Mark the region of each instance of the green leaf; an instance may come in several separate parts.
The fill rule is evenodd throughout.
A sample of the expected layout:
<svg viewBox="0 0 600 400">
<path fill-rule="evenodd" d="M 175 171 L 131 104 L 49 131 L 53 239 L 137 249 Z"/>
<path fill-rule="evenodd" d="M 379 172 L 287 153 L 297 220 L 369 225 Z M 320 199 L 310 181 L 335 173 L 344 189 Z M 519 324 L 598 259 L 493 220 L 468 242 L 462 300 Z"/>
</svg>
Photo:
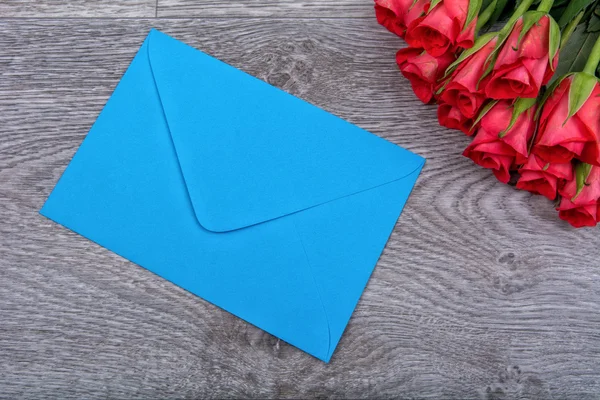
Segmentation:
<svg viewBox="0 0 600 400">
<path fill-rule="evenodd" d="M 598 80 L 595 76 L 584 72 L 574 73 L 569 92 L 569 106 L 568 115 L 563 125 L 574 115 L 578 112 L 590 96 Z"/>
<path fill-rule="evenodd" d="M 511 119 L 508 126 L 504 130 L 499 133 L 499 138 L 502 138 L 511 130 L 522 113 L 527 112 L 532 107 L 536 104 L 537 98 L 517 98 L 513 105 L 513 110 Z"/>
<path fill-rule="evenodd" d="M 482 0 L 470 0 L 469 3 L 467 15 L 467 18 L 463 29 L 466 29 L 467 27 L 474 19 L 478 15 L 482 5 Z"/>
<path fill-rule="evenodd" d="M 559 63 L 553 78 L 555 79 L 572 71 L 582 71 L 585 65 L 589 55 L 597 39 L 600 35 L 600 32 L 587 32 L 585 24 L 580 24 L 572 34 L 567 44 L 560 52 Z"/>
<path fill-rule="evenodd" d="M 454 62 L 447 67 L 444 77 L 448 76 L 455 70 L 458 65 L 464 61 L 469 57 L 489 43 L 493 38 L 497 36 L 497 33 L 486 33 L 475 40 L 474 46 L 470 48 L 463 51 L 455 62 Z"/>
<path fill-rule="evenodd" d="M 483 106 L 478 116 L 474 122 L 473 121 L 472 127 L 475 127 L 488 112 L 497 104 L 499 100 L 491 100 Z"/>
<path fill-rule="evenodd" d="M 581 193 L 583 189 L 586 185 L 587 180 L 591 171 L 592 167 L 590 164 L 580 163 L 575 166 L 576 186 L 577 190 L 575 196 L 571 200 L 573 203 Z"/>
<path fill-rule="evenodd" d="M 590 32 L 599 32 L 600 30 L 600 17 L 598 14 L 599 10 L 597 8 L 590 16 L 589 23 L 588 21 L 587 31 Z"/>
<path fill-rule="evenodd" d="M 554 58 L 557 54 L 561 39 L 561 33 L 557 23 L 552 17 L 549 17 L 550 24 L 549 27 L 549 62 L 552 70 L 554 70 L 553 63 Z"/>
<path fill-rule="evenodd" d="M 557 6 L 553 7 L 549 13 L 556 21 L 560 20 L 561 17 L 566 9 L 567 8 L 563 6 L 555 7 Z"/>
<path fill-rule="evenodd" d="M 571 0 L 568 4 L 559 21 L 558 24 L 561 29 L 565 27 L 577 14 L 592 4 L 596 0 Z"/>
</svg>

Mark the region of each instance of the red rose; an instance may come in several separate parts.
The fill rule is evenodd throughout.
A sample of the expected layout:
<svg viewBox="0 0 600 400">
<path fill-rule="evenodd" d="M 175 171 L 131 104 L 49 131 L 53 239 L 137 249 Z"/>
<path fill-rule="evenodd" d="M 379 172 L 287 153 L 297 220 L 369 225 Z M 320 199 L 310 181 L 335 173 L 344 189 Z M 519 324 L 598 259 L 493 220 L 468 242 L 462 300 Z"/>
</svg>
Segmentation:
<svg viewBox="0 0 600 400">
<path fill-rule="evenodd" d="M 530 28 L 521 39 L 519 39 L 523 26 L 523 17 L 517 21 L 511 33 L 503 45 L 497 58 L 489 82 L 486 87 L 486 94 L 489 98 L 498 99 L 534 98 L 538 96 L 541 87 L 549 81 L 558 62 L 558 51 L 551 61 L 550 59 L 549 50 L 550 17 L 546 15 Z"/>
<path fill-rule="evenodd" d="M 441 103 L 438 108 L 437 112 L 439 124 L 442 126 L 452 129 L 460 130 L 469 136 L 473 134 L 474 130 L 470 129 L 472 128 L 473 120 L 464 116 L 458 107 L 450 105 L 451 104 Z"/>
<path fill-rule="evenodd" d="M 398 51 L 396 55 L 396 60 L 402 74 L 409 80 L 416 95 L 422 102 L 428 103 L 432 100 L 437 80 L 443 75 L 445 70 L 455 59 L 453 53 L 447 53 L 437 58 L 430 55 L 422 49 L 412 48 L 409 47 Z"/>
<path fill-rule="evenodd" d="M 470 158 L 477 164 L 485 168 L 492 169 L 494 174 L 501 182 L 506 183 L 510 180 L 510 170 L 516 165 L 526 163 L 528 144 L 533 134 L 535 127 L 533 107 L 519 115 L 513 127 L 504 133 L 509 125 L 513 112 L 513 107 L 509 101 L 500 101 L 491 108 L 480 121 L 480 126 L 474 140 L 464 151 L 463 155 Z"/>
<path fill-rule="evenodd" d="M 417 10 L 419 15 L 423 10 L 423 7 L 430 1 L 421 1 L 413 7 L 413 0 L 375 0 L 375 9 L 377 21 L 383 26 L 393 33 L 401 37 L 404 37 L 406 30 L 406 18 L 411 8 L 411 5 L 415 12 Z"/>
<path fill-rule="evenodd" d="M 465 27 L 469 4 L 469 0 L 442 0 L 424 15 L 407 24 L 407 30 L 405 39 L 410 46 L 415 47 L 422 47 L 431 55 L 438 57 L 455 47 L 468 48 L 473 46 L 476 22 L 476 18 Z"/>
<path fill-rule="evenodd" d="M 568 182 L 560 192 L 562 197 L 561 202 L 558 208 L 560 218 L 568 222 L 575 227 L 594 226 L 599 222 L 600 210 L 600 167 L 592 167 L 589 175 L 579 195 L 576 195 L 577 189 L 576 179 L 574 178 Z"/>
<path fill-rule="evenodd" d="M 449 82 L 445 87 L 440 97 L 442 101 L 452 106 L 457 107 L 466 118 L 475 118 L 478 112 L 486 99 L 485 93 L 486 79 L 481 82 L 478 81 L 483 74 L 486 60 L 493 50 L 498 38 L 494 38 L 483 47 L 470 56 L 458 65 L 456 69 L 452 74 Z"/>
<path fill-rule="evenodd" d="M 526 164 L 520 168 L 520 178 L 516 186 L 519 189 L 525 190 L 533 193 L 540 194 L 551 200 L 555 200 L 558 189 L 563 187 L 565 182 L 573 179 L 573 168 L 571 163 L 549 163 L 531 153 Z"/>
<path fill-rule="evenodd" d="M 584 104 L 572 117 L 567 120 L 569 105 L 569 94 L 573 76 L 569 76 L 562 81 L 545 103 L 540 120 L 540 125 L 532 152 L 551 163 L 565 163 L 574 158 L 578 159 L 589 164 L 600 166 L 600 119 L 597 112 L 600 108 L 600 84 L 596 84 L 590 96 Z"/>
<path fill-rule="evenodd" d="M 589 204 L 579 205 L 572 202 L 566 198 L 562 198 L 559 206 L 557 209 L 559 212 L 559 218 L 570 223 L 573 227 L 579 228 L 588 226 L 593 227 L 597 225 L 598 219 L 598 215 L 600 215 L 600 211 L 597 202 L 594 204 Z"/>
</svg>

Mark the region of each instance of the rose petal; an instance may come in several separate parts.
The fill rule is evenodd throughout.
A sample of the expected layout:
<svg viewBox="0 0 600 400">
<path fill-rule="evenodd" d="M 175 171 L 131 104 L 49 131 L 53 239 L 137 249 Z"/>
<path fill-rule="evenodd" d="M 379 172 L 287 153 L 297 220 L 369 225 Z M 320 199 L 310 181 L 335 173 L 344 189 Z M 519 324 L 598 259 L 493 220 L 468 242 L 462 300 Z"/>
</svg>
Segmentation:
<svg viewBox="0 0 600 400">
<path fill-rule="evenodd" d="M 557 193 L 557 187 L 558 179 L 550 174 L 546 174 L 540 171 L 522 171 L 520 178 L 515 186 L 519 189 L 542 195 L 551 200 L 555 200 Z"/>
<path fill-rule="evenodd" d="M 433 91 L 439 77 L 448 65 L 453 61 L 454 57 L 452 54 L 446 54 L 438 58 L 433 57 L 425 52 L 421 49 L 406 48 L 398 51 L 396 55 L 396 60 L 402 73 L 411 83 L 413 90 L 419 99 L 425 103 L 429 103 L 433 98 Z"/>
<path fill-rule="evenodd" d="M 567 78 L 559 86 L 546 103 L 540 119 L 539 131 L 532 152 L 550 162 L 565 163 L 576 157 L 595 165 L 600 165 L 600 150 L 598 142 L 598 134 L 594 130 L 600 130 L 600 122 L 594 121 L 597 116 L 597 105 L 593 104 L 593 97 L 587 100 L 591 105 L 585 104 L 580 111 L 585 110 L 581 115 L 577 114 L 567 120 L 569 104 L 569 90 L 572 78 Z"/>
<path fill-rule="evenodd" d="M 531 87 L 531 82 L 528 70 L 523 65 L 515 65 L 517 66 L 507 67 L 501 70 L 495 71 L 486 87 L 486 94 L 489 98 L 498 99 L 515 99 L 518 97 L 528 97 L 534 92 L 534 88 Z"/>
<path fill-rule="evenodd" d="M 455 129 L 460 130 L 469 136 L 473 134 L 474 130 L 471 129 L 473 121 L 463 115 L 458 108 L 445 103 L 441 103 L 438 108 L 438 120 L 441 125 L 451 129 Z"/>
<path fill-rule="evenodd" d="M 452 82 L 462 85 L 467 90 L 472 93 L 484 94 L 485 85 L 480 80 L 485 68 L 485 63 L 488 57 L 491 53 L 496 43 L 496 39 L 492 40 L 485 46 L 459 65 L 453 75 Z"/>
<path fill-rule="evenodd" d="M 456 10 L 453 8 L 448 9 L 447 5 L 452 1 L 442 1 L 427 14 L 424 18 L 413 21 L 408 27 L 405 39 L 408 44 L 413 47 L 423 47 L 427 52 L 433 56 L 438 57 L 447 52 L 449 48 L 456 43 L 456 39 L 462 28 L 466 17 L 465 13 L 462 21 L 453 15 Z"/>
<path fill-rule="evenodd" d="M 459 93 L 457 100 L 457 105 L 459 109 L 463 115 L 469 118 L 474 118 L 485 99 L 483 96 L 467 92 Z"/>
<path fill-rule="evenodd" d="M 489 83 L 486 88 L 486 94 L 490 97 L 495 99 L 536 98 L 543 83 L 548 78 L 547 70 L 549 66 L 549 26 L 550 21 L 548 16 L 544 16 L 528 30 L 526 34 L 519 40 L 520 35 L 523 28 L 523 22 L 522 17 L 518 20 L 501 49 L 495 62 Z"/>
<path fill-rule="evenodd" d="M 460 32 L 456 39 L 456 45 L 464 49 L 468 49 L 473 47 L 475 39 L 476 23 L 477 25 L 477 18 L 475 18 L 469 25 Z"/>
<path fill-rule="evenodd" d="M 413 0 L 375 0 L 375 7 L 376 17 L 379 23 L 390 31 L 401 37 L 404 37 L 406 29 L 406 25 L 405 18 L 412 4 Z"/>
<path fill-rule="evenodd" d="M 568 222 L 575 227 L 578 228 L 587 226 L 590 227 L 596 226 L 597 222 L 597 216 L 598 208 L 597 204 L 592 204 L 581 206 L 576 205 L 567 198 L 562 197 L 560 205 L 557 209 L 559 212 L 559 218 Z"/>
</svg>

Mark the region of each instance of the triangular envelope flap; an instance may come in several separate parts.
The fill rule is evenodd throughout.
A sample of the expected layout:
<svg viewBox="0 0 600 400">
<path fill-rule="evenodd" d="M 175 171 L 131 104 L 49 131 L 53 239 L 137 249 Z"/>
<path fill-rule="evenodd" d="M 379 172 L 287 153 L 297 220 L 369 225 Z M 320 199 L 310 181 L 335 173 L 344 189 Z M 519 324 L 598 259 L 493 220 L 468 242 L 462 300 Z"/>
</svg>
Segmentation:
<svg viewBox="0 0 600 400">
<path fill-rule="evenodd" d="M 208 230 L 219 232 L 234 230 L 276 218 L 402 178 L 421 166 L 424 160 L 420 157 L 361 129 L 333 115 L 153 29 L 149 38 L 149 58 L 155 81 L 193 207 L 200 224 Z"/>
</svg>

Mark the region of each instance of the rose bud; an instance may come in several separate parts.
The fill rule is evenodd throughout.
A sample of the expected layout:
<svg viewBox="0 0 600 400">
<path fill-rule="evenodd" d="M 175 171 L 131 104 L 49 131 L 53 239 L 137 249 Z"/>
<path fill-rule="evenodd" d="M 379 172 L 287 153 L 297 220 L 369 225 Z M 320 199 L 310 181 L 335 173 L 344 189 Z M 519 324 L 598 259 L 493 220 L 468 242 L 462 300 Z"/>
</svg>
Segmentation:
<svg viewBox="0 0 600 400">
<path fill-rule="evenodd" d="M 535 109 L 535 102 L 521 99 L 519 103 L 512 104 L 507 101 L 499 101 L 488 110 L 481 119 L 480 126 L 473 141 L 466 149 L 462 155 L 470 158 L 477 164 L 485 168 L 492 169 L 497 179 L 504 183 L 508 183 L 510 179 L 510 172 L 515 166 L 526 162 L 528 154 L 528 146 L 535 129 L 534 113 Z"/>
<path fill-rule="evenodd" d="M 442 88 L 440 97 L 441 101 L 450 105 L 458 108 L 465 118 L 475 118 L 486 99 L 485 90 L 487 79 L 480 81 L 486 67 L 486 61 L 496 45 L 497 37 L 487 37 L 482 37 L 484 44 L 476 43 L 475 47 L 464 52 L 457 61 L 450 68 L 456 65 L 455 69 L 453 70 L 447 83 Z"/>
<path fill-rule="evenodd" d="M 413 6 L 414 0 L 375 0 L 375 9 L 377 21 L 391 32 L 403 38 L 404 38 L 406 32 L 407 20 L 410 21 L 415 19 L 423 12 L 425 7 L 429 5 L 429 0 L 419 0 Z"/>
<path fill-rule="evenodd" d="M 575 176 L 560 191 L 562 198 L 558 209 L 560 218 L 568 222 L 575 227 L 594 226 L 599 222 L 600 210 L 600 167 L 591 166 L 588 164 L 578 164 Z"/>
<path fill-rule="evenodd" d="M 398 51 L 396 55 L 396 60 L 402 74 L 409 80 L 416 95 L 423 103 L 428 103 L 433 99 L 434 93 L 434 89 L 439 78 L 443 75 L 445 70 L 455 59 L 453 53 L 447 53 L 439 57 L 434 57 L 425 52 L 423 49 L 411 48 L 409 47 Z"/>
<path fill-rule="evenodd" d="M 557 23 L 546 13 L 525 32 L 523 32 L 526 18 L 531 18 L 535 15 L 530 12 L 518 19 L 509 36 L 503 44 L 494 64 L 490 80 L 486 87 L 486 94 L 489 98 L 498 99 L 534 98 L 538 96 L 541 87 L 549 81 L 558 62 L 558 42 L 561 35 L 556 36 L 553 31 L 560 32 Z"/>
<path fill-rule="evenodd" d="M 540 124 L 532 153 L 551 163 L 565 163 L 575 158 L 589 164 L 600 166 L 600 119 L 598 115 L 600 108 L 600 87 L 595 78 L 586 81 L 586 86 L 576 85 L 581 88 L 573 94 L 573 79 L 587 79 L 585 73 L 579 73 L 567 77 L 563 79 L 544 104 L 540 120 Z M 569 99 L 576 96 L 579 100 L 577 103 Z M 581 104 L 578 109 L 575 103 Z"/>
<path fill-rule="evenodd" d="M 437 57 L 456 47 L 469 48 L 473 46 L 477 19 L 467 20 L 469 8 L 478 6 L 476 1 L 462 0 L 442 0 L 434 6 L 428 9 L 425 14 L 408 24 L 405 39 L 408 44 L 413 47 L 422 47 L 430 54 Z M 477 11 L 472 14 L 477 16 Z"/>
<path fill-rule="evenodd" d="M 470 136 L 474 134 L 474 130 L 472 129 L 473 123 L 473 119 L 465 117 L 458 107 L 450 105 L 451 104 L 441 103 L 438 108 L 438 112 L 437 112 L 439 124 L 442 126 L 452 129 L 460 130 L 466 134 Z"/>
<path fill-rule="evenodd" d="M 558 189 L 563 187 L 566 182 L 573 179 L 573 168 L 571 163 L 549 163 L 538 157 L 533 154 L 530 154 L 526 163 L 519 169 L 520 177 L 516 185 L 517 188 L 528 191 L 533 193 L 540 194 L 551 200 L 555 200 Z"/>
</svg>

